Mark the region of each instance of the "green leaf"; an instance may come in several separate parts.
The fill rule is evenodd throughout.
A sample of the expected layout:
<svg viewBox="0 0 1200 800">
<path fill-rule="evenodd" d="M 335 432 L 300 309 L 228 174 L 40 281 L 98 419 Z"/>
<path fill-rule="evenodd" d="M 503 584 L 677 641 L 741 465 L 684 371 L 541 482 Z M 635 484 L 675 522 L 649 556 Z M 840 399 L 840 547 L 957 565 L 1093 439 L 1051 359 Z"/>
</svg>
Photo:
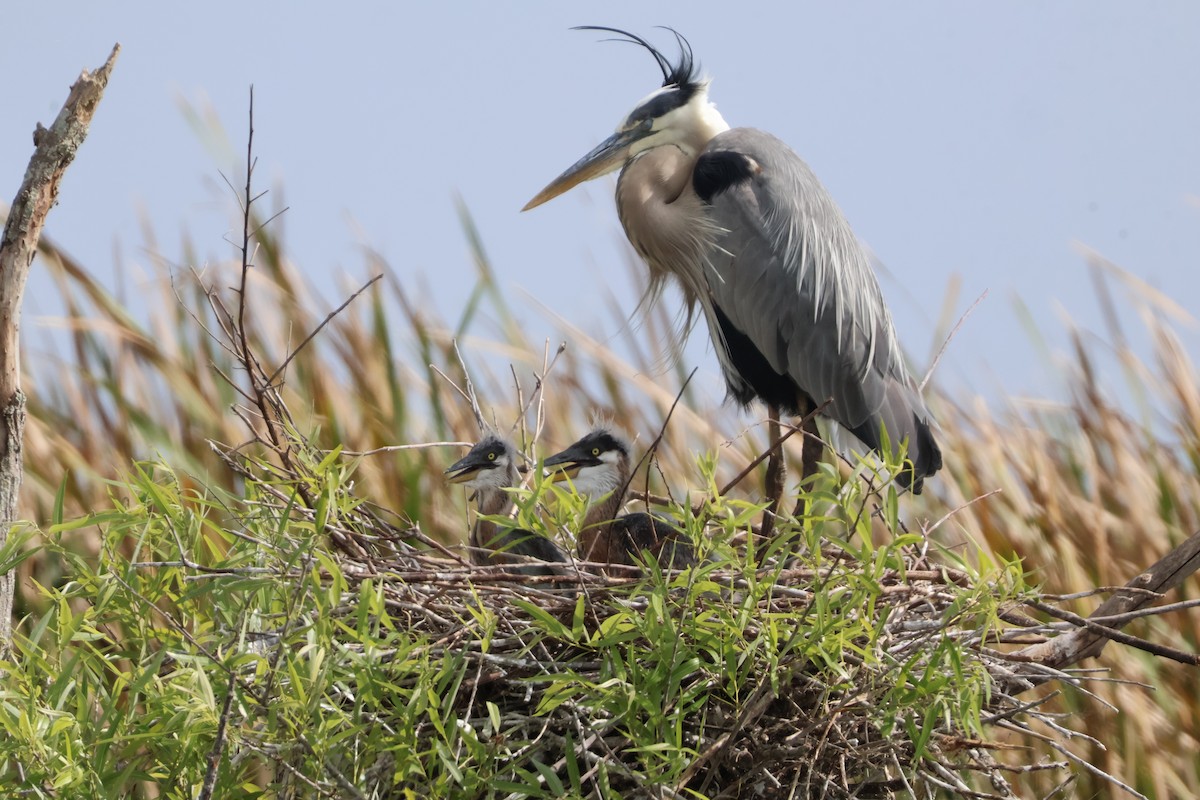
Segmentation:
<svg viewBox="0 0 1200 800">
<path fill-rule="evenodd" d="M 561 781 L 555 772 L 547 765 L 535 758 L 531 758 L 531 762 L 535 768 L 544 779 L 546 784 L 556 797 L 562 797 L 566 795 L 564 787 Z"/>
<path fill-rule="evenodd" d="M 556 639 L 569 642 L 575 641 L 573 628 L 566 625 L 560 620 L 552 615 L 544 609 L 526 600 L 516 599 L 514 605 L 529 614 L 541 629 Z"/>
<path fill-rule="evenodd" d="M 37 535 L 36 529 L 18 522 L 10 527 L 7 540 L 0 549 L 0 575 L 6 574 L 28 559 L 45 549 L 45 545 L 29 546 L 29 544 Z"/>
</svg>

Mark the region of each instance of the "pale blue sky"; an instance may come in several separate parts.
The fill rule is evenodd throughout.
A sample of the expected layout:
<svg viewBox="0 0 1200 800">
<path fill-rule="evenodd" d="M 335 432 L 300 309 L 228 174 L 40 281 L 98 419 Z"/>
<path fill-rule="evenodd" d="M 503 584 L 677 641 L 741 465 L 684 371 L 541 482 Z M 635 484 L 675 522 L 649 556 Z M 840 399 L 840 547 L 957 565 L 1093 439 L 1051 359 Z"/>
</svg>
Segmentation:
<svg viewBox="0 0 1200 800">
<path fill-rule="evenodd" d="M 89 139 L 67 178 L 48 233 L 91 268 L 112 275 L 119 250 L 127 265 L 148 264 L 139 215 L 148 214 L 164 253 L 179 260 L 184 229 L 207 259 L 227 258 L 232 202 L 216 174 L 235 158 L 197 135 L 180 111 L 180 100 L 212 110 L 241 151 L 248 84 L 256 85 L 259 178 L 283 184 L 289 252 L 323 291 L 336 286 L 336 274 L 366 275 L 360 245 L 375 246 L 412 285 L 424 282 L 444 315 L 457 316 L 473 278 L 470 256 L 456 216 L 454 196 L 464 197 L 507 289 L 522 287 L 545 304 L 610 336 L 617 333 L 599 298 L 607 283 L 633 308 L 609 180 L 594 182 L 530 213 L 518 211 L 536 191 L 610 132 L 632 105 L 660 83 L 648 54 L 568 27 L 603 23 L 640 32 L 671 51 L 671 39 L 651 26 L 672 25 L 688 37 L 713 84 L 711 95 L 730 124 L 764 128 L 785 139 L 809 162 L 890 273 L 882 282 L 903 342 L 919 363 L 927 363 L 947 283 L 957 275 L 963 282 L 960 310 L 986 288 L 992 293 L 952 346 L 938 378 L 995 397 L 999 384 L 1020 393 L 1054 393 L 1055 373 L 1037 360 L 1012 306 L 1015 295 L 1057 336 L 1059 307 L 1090 328 L 1101 324 L 1086 268 L 1073 243 L 1086 244 L 1171 296 L 1193 315 L 1200 311 L 1200 5 L 1192 2 L 869 3 L 339 4 L 301 11 L 299 4 L 226 2 L 194 4 L 15 3 L 4 12 L 4 112 L 0 120 L 0 197 L 10 201 L 30 154 L 33 123 L 53 118 L 79 68 L 101 64 L 115 40 L 125 48 Z M 24 331 L 26 345 L 36 349 L 47 334 L 36 316 L 54 312 L 35 273 Z M 719 393 L 716 362 L 698 330 L 687 355 Z M 1185 340 L 1194 353 L 1200 338 L 1191 330 Z"/>
</svg>

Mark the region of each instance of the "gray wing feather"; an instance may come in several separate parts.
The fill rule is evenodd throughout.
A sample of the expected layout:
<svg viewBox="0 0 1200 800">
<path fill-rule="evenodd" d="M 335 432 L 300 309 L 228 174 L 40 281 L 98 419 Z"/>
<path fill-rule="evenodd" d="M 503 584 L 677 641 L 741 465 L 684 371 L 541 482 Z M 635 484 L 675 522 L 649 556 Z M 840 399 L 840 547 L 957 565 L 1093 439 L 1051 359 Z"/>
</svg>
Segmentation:
<svg viewBox="0 0 1200 800">
<path fill-rule="evenodd" d="M 732 129 L 713 138 L 704 152 L 735 151 L 753 159 L 760 168 L 756 175 L 711 198 L 710 219 L 720 231 L 709 259 L 711 300 L 752 340 L 777 372 L 788 375 L 819 404 L 831 400 L 827 415 L 851 430 L 876 419 L 886 423 L 894 440 L 910 432 L 913 413 L 923 421 L 929 416 L 906 371 L 891 320 L 869 260 L 837 206 L 806 164 L 784 143 L 767 133 L 751 129 Z"/>
</svg>

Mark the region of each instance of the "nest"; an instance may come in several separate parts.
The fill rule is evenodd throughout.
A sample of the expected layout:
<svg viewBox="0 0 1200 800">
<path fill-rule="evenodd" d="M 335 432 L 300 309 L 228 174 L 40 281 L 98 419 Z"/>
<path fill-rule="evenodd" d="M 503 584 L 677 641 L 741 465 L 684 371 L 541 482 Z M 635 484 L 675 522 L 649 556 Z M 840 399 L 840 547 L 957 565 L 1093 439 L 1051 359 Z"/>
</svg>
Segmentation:
<svg viewBox="0 0 1200 800">
<path fill-rule="evenodd" d="M 390 606 L 401 613 L 411 632 L 432 641 L 430 656 L 452 650 L 466 657 L 468 667 L 453 702 L 457 723 L 485 737 L 497 735 L 489 704 L 499 711 L 510 777 L 543 764 L 566 786 L 571 761 L 580 772 L 576 782 L 597 795 L 746 797 L 879 798 L 947 790 L 964 797 L 982 797 L 972 773 L 981 773 L 995 796 L 1012 797 L 988 743 L 941 723 L 923 729 L 921 719 L 897 719 L 879 704 L 895 697 L 900 672 L 921 677 L 933 663 L 927 656 L 954 641 L 957 653 L 974 653 L 974 662 L 960 665 L 964 674 L 976 673 L 991 696 L 988 723 L 1040 715 L 1012 691 L 1046 679 L 1038 665 L 1013 660 L 986 646 L 996 635 L 952 623 L 971 578 L 964 572 L 933 565 L 915 544 L 904 548 L 904 566 L 882 573 L 873 619 L 862 621 L 880 632 L 873 641 L 859 640 L 836 667 L 812 660 L 804 639 L 818 628 L 816 605 L 836 600 L 859 561 L 847 551 L 827 546 L 819 557 L 830 565 L 816 569 L 767 565 L 749 579 L 717 566 L 689 573 L 615 576 L 613 566 L 579 563 L 574 577 L 533 578 L 498 567 L 476 567 L 418 552 L 390 558 L 343 559 L 346 572 L 379 577 Z M 644 635 L 655 623 L 631 624 L 620 655 L 606 654 L 589 639 L 614 619 L 646 621 L 664 599 L 661 629 L 687 638 L 706 628 L 689 626 L 698 612 L 722 604 L 745 611 L 746 624 L 733 632 L 744 646 L 734 648 L 755 662 L 732 686 L 722 664 L 696 659 L 697 641 L 674 641 L 690 671 L 679 680 L 679 696 L 662 698 L 661 714 L 679 725 L 686 766 L 667 780 L 653 765 L 671 760 L 645 757 L 645 742 L 629 730 L 637 723 L 606 712 L 583 688 L 625 679 L 631 692 L 642 688 L 617 666 L 664 648 Z M 755 644 L 767 637 L 766 625 L 784 620 L 774 649 L 755 656 Z M 483 609 L 486 621 L 463 625 L 465 608 Z M 695 706 L 685 714 L 671 707 L 687 697 Z M 761 598 L 748 597 L 763 581 L 773 585 Z M 582 691 L 560 703 L 564 684 Z M 581 621 L 583 633 L 553 637 Z"/>
<path fill-rule="evenodd" d="M 701 566 L 679 571 L 577 562 L 553 575 L 526 575 L 516 566 L 480 566 L 364 503 L 352 503 L 353 512 L 325 524 L 342 576 L 353 584 L 371 580 L 394 623 L 432 665 L 454 663 L 461 674 L 438 698 L 459 733 L 489 747 L 488 779 L 511 796 L 577 794 L 582 796 L 880 798 L 904 796 L 1014 797 L 1006 773 L 1064 769 L 1073 756 L 1058 741 L 1079 735 L 1021 693 L 1054 680 L 1077 685 L 1085 678 L 1030 659 L 1021 648 L 1064 632 L 1025 616 L 1020 606 L 1043 602 L 1020 582 L 1020 569 L 981 578 L 966 566 L 937 563 L 924 537 L 908 535 L 884 548 L 830 544 L 797 520 L 781 520 L 772 548 L 752 553 L 753 530 L 713 549 Z M 991 740 L 1005 729 L 1044 738 L 1067 760 L 1024 764 L 1000 763 L 992 754 L 1012 746 Z M 422 780 L 397 778 L 395 754 L 384 754 L 366 772 L 364 796 L 399 797 L 422 788 Z M 250 481 L 278 480 L 278 469 L 226 450 L 225 462 Z M 434 755 L 447 723 L 430 719 L 417 725 L 415 750 Z M 278 494 L 279 511 L 313 520 L 316 514 Z M 361 612 L 353 598 L 337 612 L 351 619 Z"/>
</svg>

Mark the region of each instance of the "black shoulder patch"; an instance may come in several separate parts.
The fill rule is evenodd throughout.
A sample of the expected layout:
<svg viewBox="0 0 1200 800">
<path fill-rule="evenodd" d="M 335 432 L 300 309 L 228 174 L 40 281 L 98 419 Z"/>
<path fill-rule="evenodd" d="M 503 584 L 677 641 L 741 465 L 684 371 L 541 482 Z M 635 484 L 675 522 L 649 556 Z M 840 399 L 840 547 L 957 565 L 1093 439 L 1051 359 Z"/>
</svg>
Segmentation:
<svg viewBox="0 0 1200 800">
<path fill-rule="evenodd" d="M 696 192 L 705 203 L 711 203 L 713 197 L 739 183 L 750 179 L 761 170 L 753 159 L 741 153 L 726 150 L 702 154 L 698 159 L 693 171 L 693 185 Z"/>
</svg>

